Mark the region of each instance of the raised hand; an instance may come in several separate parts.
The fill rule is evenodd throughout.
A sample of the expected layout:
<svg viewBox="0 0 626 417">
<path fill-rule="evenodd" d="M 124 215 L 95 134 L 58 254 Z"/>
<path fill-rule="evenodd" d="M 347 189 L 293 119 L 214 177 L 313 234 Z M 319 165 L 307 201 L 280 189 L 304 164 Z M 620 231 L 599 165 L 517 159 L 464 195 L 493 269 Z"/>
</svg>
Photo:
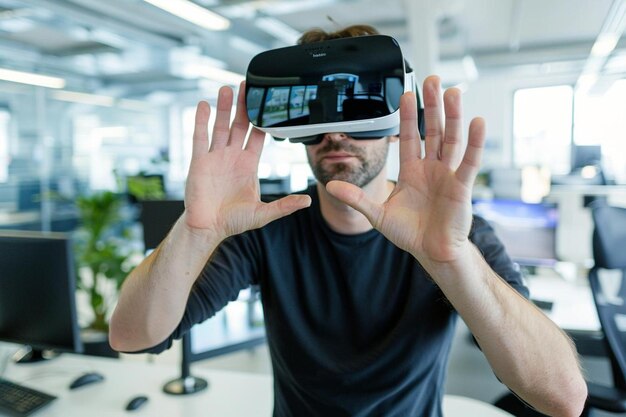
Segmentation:
<svg viewBox="0 0 626 417">
<path fill-rule="evenodd" d="M 265 134 L 256 128 L 252 128 L 248 136 L 249 125 L 245 105 L 244 83 L 240 86 L 235 117 L 230 126 L 230 116 L 233 98 L 232 88 L 222 87 L 219 92 L 216 119 L 209 148 L 208 123 L 210 108 L 206 102 L 200 102 L 197 107 L 194 132 L 192 157 L 185 192 L 185 224 L 191 231 L 210 233 L 222 239 L 249 230 L 261 227 L 274 220 L 310 205 L 310 197 L 302 195 L 288 196 L 268 204 L 261 202 L 257 172 Z"/>
<path fill-rule="evenodd" d="M 425 106 L 425 120 L 427 129 L 425 141 L 425 155 L 422 155 L 417 121 L 416 100 L 414 93 L 407 93 L 401 98 L 400 113 L 400 170 L 397 185 L 385 203 L 378 204 L 371 200 L 362 189 L 346 182 L 332 181 L 326 185 L 329 193 L 363 213 L 373 225 L 397 246 L 411 253 L 421 262 L 449 262 L 455 260 L 467 242 L 472 219 L 471 204 L 471 192 L 473 183 L 479 169 L 485 134 L 484 120 L 480 118 L 473 119 L 470 125 L 467 146 L 463 140 L 461 94 L 458 89 L 451 88 L 446 91 L 442 103 L 439 78 L 432 76 L 425 80 L 423 89 Z M 445 127 L 442 118 L 442 107 L 445 107 Z"/>
</svg>

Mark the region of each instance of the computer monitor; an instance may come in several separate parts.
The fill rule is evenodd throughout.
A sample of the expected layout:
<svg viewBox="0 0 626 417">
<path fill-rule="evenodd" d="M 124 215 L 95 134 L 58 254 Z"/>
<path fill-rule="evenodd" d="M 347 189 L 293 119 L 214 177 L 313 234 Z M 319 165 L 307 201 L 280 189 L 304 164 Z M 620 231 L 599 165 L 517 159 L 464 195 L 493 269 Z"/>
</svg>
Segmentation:
<svg viewBox="0 0 626 417">
<path fill-rule="evenodd" d="M 573 152 L 571 165 L 572 171 L 583 168 L 586 166 L 597 166 L 601 165 L 602 155 L 601 145 L 577 145 L 572 147 L 572 152 Z"/>
<path fill-rule="evenodd" d="M 512 260 L 522 266 L 551 266 L 557 261 L 556 244 L 558 217 L 558 209 L 556 204 L 546 203 L 535 204 L 527 203 L 517 200 L 478 200 L 473 202 L 474 213 L 482 217 L 491 224 Z"/>
<path fill-rule="evenodd" d="M 143 227 L 143 238 L 145 250 L 155 249 L 160 243 L 165 238 L 184 210 L 184 202 L 181 200 L 146 200 L 140 202 L 140 211 L 139 220 Z"/>
<path fill-rule="evenodd" d="M 139 174 L 141 175 L 128 176 L 126 179 L 127 193 L 131 202 L 135 203 L 139 201 L 152 200 L 162 200 L 166 197 L 165 180 L 163 174 Z"/>
<path fill-rule="evenodd" d="M 184 200 L 146 200 L 139 202 L 140 206 L 140 211 L 139 220 L 143 227 L 143 235 L 144 247 L 146 251 L 155 249 L 167 235 L 173 226 L 184 211 Z M 283 178 L 276 183 L 261 181 L 261 189 L 263 193 L 261 196 L 262 201 L 268 203 L 277 199 L 284 197 L 286 194 L 285 188 L 287 183 Z"/>
<path fill-rule="evenodd" d="M 75 305 L 75 278 L 71 239 L 65 234 L 55 233 L 12 231 L 0 231 L 0 340 L 25 345 L 30 348 L 30 352 L 21 361 L 35 361 L 47 358 L 44 351 L 69 352 L 81 352 L 82 348 Z"/>
</svg>

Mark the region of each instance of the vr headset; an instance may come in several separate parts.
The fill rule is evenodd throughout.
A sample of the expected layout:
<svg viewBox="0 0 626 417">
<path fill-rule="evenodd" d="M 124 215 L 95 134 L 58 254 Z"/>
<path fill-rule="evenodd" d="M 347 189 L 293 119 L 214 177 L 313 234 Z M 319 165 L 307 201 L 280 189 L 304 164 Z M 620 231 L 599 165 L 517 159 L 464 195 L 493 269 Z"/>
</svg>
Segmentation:
<svg viewBox="0 0 626 417">
<path fill-rule="evenodd" d="M 254 126 L 280 140 L 288 139 L 293 143 L 315 144 L 321 142 L 325 133 L 342 132 L 356 139 L 376 139 L 391 135 L 398 135 L 400 122 L 399 111 L 400 97 L 404 92 L 413 91 L 417 94 L 419 132 L 424 137 L 423 110 L 417 90 L 413 72 L 404 58 L 397 42 L 394 38 L 382 35 L 358 36 L 270 50 L 257 55 L 250 62 L 246 76 L 246 103 L 249 120 Z"/>
</svg>

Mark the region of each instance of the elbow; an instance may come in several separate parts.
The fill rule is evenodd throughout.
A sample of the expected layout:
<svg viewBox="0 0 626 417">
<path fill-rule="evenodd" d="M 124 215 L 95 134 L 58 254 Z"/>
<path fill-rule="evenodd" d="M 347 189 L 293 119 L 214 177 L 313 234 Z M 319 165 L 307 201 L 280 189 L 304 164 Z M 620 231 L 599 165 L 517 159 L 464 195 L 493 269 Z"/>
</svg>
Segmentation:
<svg viewBox="0 0 626 417">
<path fill-rule="evenodd" d="M 126 338 L 124 337 L 123 333 L 120 329 L 120 327 L 116 321 L 112 317 L 112 319 L 109 325 L 109 343 L 112 349 L 116 351 L 121 352 L 128 351 L 127 346 Z"/>
<path fill-rule="evenodd" d="M 568 415 L 575 417 L 581 416 L 585 407 L 588 395 L 588 391 L 586 383 L 581 376 L 579 381 L 573 391 L 571 399 L 571 408 Z"/>
<path fill-rule="evenodd" d="M 132 336 L 132 333 L 120 330 L 114 325 L 111 323 L 109 330 L 109 344 L 112 349 L 118 352 L 125 353 L 129 353 L 138 352 L 149 348 L 151 345 L 145 343 L 141 343 L 137 338 Z"/>
<path fill-rule="evenodd" d="M 111 333 L 113 332 L 109 332 L 109 344 L 111 348 L 115 351 L 120 352 L 124 352 L 125 350 L 122 343 L 119 338 L 118 338 Z"/>
<path fill-rule="evenodd" d="M 166 343 L 166 338 L 151 337 L 145 329 L 139 329 L 126 324 L 121 320 L 116 320 L 114 313 L 109 326 L 109 344 L 113 350 L 124 353 L 158 353 L 170 347 L 171 342 Z"/>
<path fill-rule="evenodd" d="M 109 324 L 109 344 L 113 350 L 120 352 L 131 352 L 140 350 L 146 347 L 138 346 L 139 341 L 137 332 L 127 325 L 121 320 L 117 318 L 115 312 L 114 313 Z"/>
<path fill-rule="evenodd" d="M 570 417 L 577 417 L 581 416 L 585 407 L 588 394 L 587 385 L 581 375 L 570 382 L 567 386 L 563 386 L 560 395 L 558 408 L 559 412 L 554 414 L 555 416 Z"/>
<path fill-rule="evenodd" d="M 571 376 L 567 379 L 560 379 L 558 385 L 553 382 L 548 386 L 544 387 L 541 391 L 535 391 L 534 395 L 530 395 L 527 399 L 520 395 L 529 405 L 540 413 L 554 417 L 578 417 L 582 415 L 586 404 L 588 394 L 585 380 L 579 374 Z"/>
</svg>

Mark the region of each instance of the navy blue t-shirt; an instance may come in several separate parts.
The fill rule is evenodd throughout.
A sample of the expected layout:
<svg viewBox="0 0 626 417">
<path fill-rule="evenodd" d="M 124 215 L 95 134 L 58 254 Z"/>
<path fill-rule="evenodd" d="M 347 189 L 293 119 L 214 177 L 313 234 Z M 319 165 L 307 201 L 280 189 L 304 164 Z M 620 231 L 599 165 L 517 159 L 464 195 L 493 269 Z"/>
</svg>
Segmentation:
<svg viewBox="0 0 626 417">
<path fill-rule="evenodd" d="M 207 264 L 192 289 L 183 319 L 171 337 L 149 351 L 157 352 L 169 347 L 173 338 L 178 338 L 193 325 L 209 318 L 237 296 L 240 290 L 252 284 L 259 284 L 274 375 L 274 417 L 338 416 L 393 416 L 440 417 L 446 368 L 457 316 L 449 302 L 417 261 L 408 253 L 398 248 L 376 230 L 354 235 L 342 235 L 331 230 L 321 216 L 317 192 L 314 186 L 306 191 L 312 198 L 312 206 L 271 223 L 263 228 L 232 237 L 223 242 Z M 528 294 L 503 247 L 485 220 L 475 216 L 469 238 L 478 246 L 491 268 L 524 296 Z"/>
</svg>

